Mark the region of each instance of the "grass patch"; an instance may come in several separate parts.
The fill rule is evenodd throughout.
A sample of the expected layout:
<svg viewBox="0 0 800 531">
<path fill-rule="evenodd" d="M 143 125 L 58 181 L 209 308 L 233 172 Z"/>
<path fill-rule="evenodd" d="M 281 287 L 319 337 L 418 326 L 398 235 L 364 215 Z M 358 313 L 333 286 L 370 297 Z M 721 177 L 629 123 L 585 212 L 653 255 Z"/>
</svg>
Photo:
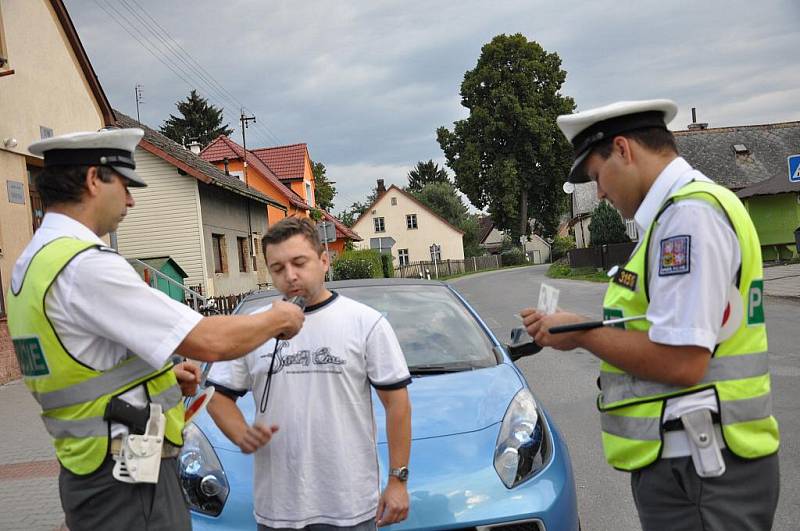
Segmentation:
<svg viewBox="0 0 800 531">
<path fill-rule="evenodd" d="M 551 265 L 546 274 L 548 278 L 558 278 L 574 280 L 582 280 L 607 283 L 609 279 L 605 272 L 599 271 L 592 267 L 572 268 L 566 263 L 559 261 Z"/>
</svg>

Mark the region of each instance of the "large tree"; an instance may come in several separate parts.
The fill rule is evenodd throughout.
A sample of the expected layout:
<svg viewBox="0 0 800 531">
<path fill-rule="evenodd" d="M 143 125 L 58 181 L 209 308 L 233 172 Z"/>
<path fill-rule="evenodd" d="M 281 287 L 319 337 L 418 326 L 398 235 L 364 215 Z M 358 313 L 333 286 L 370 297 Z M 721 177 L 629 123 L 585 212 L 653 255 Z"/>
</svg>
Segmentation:
<svg viewBox="0 0 800 531">
<path fill-rule="evenodd" d="M 615 209 L 606 201 L 601 201 L 593 212 L 589 226 L 590 238 L 590 246 L 598 246 L 606 244 L 629 242 L 630 240 L 627 234 L 625 224 L 619 212 Z"/>
<path fill-rule="evenodd" d="M 427 184 L 435 182 L 449 182 L 449 178 L 445 169 L 439 167 L 432 159 L 426 162 L 420 161 L 416 164 L 415 168 L 410 171 L 407 176 L 408 180 L 408 185 L 405 189 L 411 192 L 415 192 L 419 191 Z"/>
<path fill-rule="evenodd" d="M 181 116 L 171 115 L 160 128 L 161 133 L 180 144 L 186 145 L 195 140 L 204 147 L 221 134 L 230 135 L 233 131 L 227 124 L 223 125 L 223 110 L 219 109 L 197 94 L 196 90 L 192 90 L 186 100 L 177 102 L 176 106 Z"/>
<path fill-rule="evenodd" d="M 315 162 L 311 164 L 315 182 L 315 192 L 316 206 L 326 211 L 330 211 L 333 206 L 333 199 L 336 194 L 336 189 L 331 181 L 327 178 L 325 165 L 320 162 Z"/>
<path fill-rule="evenodd" d="M 464 232 L 463 244 L 465 256 L 477 256 L 483 253 L 478 240 L 479 226 L 476 217 L 469 214 L 468 209 L 452 183 L 448 182 L 431 182 L 418 191 L 412 192 L 413 196 L 451 224 Z"/>
<path fill-rule="evenodd" d="M 535 218 L 543 225 L 546 236 L 555 234 L 559 217 L 567 203 L 562 187 L 570 166 L 573 150 L 556 126 L 556 116 L 574 111 L 574 100 L 559 93 L 566 76 L 557 53 L 548 53 L 538 43 L 527 40 L 521 33 L 510 36 L 500 34 L 483 47 L 476 67 L 465 74 L 461 87 L 462 105 L 469 110 L 468 118 L 455 122 L 453 131 L 440 127 L 437 131 L 438 141 L 446 156 L 448 166 L 454 171 L 456 184 L 476 207 L 488 209 L 497 227 L 509 230 L 514 241 L 529 231 L 528 218 Z"/>
</svg>

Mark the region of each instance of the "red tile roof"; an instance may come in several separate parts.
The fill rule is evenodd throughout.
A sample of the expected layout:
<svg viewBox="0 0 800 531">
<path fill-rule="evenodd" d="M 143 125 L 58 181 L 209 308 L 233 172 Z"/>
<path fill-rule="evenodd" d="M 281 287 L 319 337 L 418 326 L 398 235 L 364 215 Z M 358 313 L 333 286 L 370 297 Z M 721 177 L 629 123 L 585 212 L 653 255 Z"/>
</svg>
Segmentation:
<svg viewBox="0 0 800 531">
<path fill-rule="evenodd" d="M 355 241 L 361 241 L 362 239 L 360 236 L 335 217 L 324 210 L 320 209 L 322 213 L 324 218 L 328 221 L 333 222 L 336 227 L 336 231 L 337 239 L 342 238 L 349 239 Z"/>
<path fill-rule="evenodd" d="M 283 180 L 293 179 L 300 179 L 304 178 L 305 161 L 307 153 L 307 144 L 304 143 L 251 150 L 257 157 L 276 173 L 279 178 Z"/>
<path fill-rule="evenodd" d="M 253 168 L 260 173 L 282 193 L 294 207 L 307 210 L 311 209 L 300 196 L 282 183 L 272 170 L 250 151 L 248 150 L 246 159 L 248 166 Z M 220 135 L 200 153 L 200 157 L 209 162 L 221 160 L 226 156 L 230 159 L 240 159 L 244 158 L 244 149 L 225 135 Z M 224 153 L 230 153 L 230 155 L 224 155 L 222 158 L 213 159 L 215 153 Z"/>
</svg>

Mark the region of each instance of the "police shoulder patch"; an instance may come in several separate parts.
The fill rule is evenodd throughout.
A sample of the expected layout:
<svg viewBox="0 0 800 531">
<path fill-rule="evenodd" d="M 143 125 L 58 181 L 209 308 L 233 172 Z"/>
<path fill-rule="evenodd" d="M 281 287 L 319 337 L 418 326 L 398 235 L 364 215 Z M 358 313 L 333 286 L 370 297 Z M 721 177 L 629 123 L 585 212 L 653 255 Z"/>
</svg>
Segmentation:
<svg viewBox="0 0 800 531">
<path fill-rule="evenodd" d="M 690 254 L 691 236 L 687 235 L 680 235 L 661 240 L 660 245 L 659 268 L 659 276 L 664 276 L 686 274 L 690 272 Z"/>
</svg>

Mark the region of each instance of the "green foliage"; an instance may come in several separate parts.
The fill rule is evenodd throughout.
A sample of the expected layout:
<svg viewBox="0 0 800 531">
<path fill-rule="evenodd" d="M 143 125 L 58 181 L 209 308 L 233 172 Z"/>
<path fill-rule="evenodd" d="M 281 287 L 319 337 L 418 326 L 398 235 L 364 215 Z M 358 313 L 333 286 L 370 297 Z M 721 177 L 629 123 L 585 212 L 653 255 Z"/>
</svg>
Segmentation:
<svg viewBox="0 0 800 531">
<path fill-rule="evenodd" d="M 503 267 L 523 264 L 527 263 L 526 254 L 519 248 L 512 248 L 512 249 L 502 252 L 500 256 L 501 258 L 501 262 Z"/>
<path fill-rule="evenodd" d="M 566 256 L 568 251 L 576 248 L 575 240 L 571 236 L 563 237 L 557 235 L 551 245 L 551 260 L 554 262 Z"/>
<path fill-rule="evenodd" d="M 382 269 L 382 273 L 384 278 L 394 278 L 394 270 L 393 259 L 391 254 L 380 254 Z"/>
<path fill-rule="evenodd" d="M 309 212 L 310 217 L 316 222 L 320 222 L 322 220 L 323 216 L 322 212 L 320 209 L 316 208 L 311 208 Z"/>
<path fill-rule="evenodd" d="M 469 118 L 455 122 L 453 131 L 441 126 L 437 131 L 437 139 L 455 176 L 456 186 L 480 209 L 487 207 L 499 230 L 510 230 L 512 239 L 518 242 L 521 235 L 529 232 L 528 219 L 535 218 L 544 228 L 545 236 L 553 235 L 567 203 L 561 188 L 573 160 L 573 149 L 556 126 L 556 116 L 574 111 L 574 101 L 559 92 L 566 77 L 558 54 L 545 51 L 538 43 L 527 40 L 521 33 L 510 36 L 500 34 L 483 47 L 475 68 L 465 74 L 461 89 L 462 105 L 469 110 Z"/>
<path fill-rule="evenodd" d="M 452 225 L 464 232 L 463 241 L 465 257 L 480 256 L 483 252 L 479 245 L 479 225 L 476 218 L 468 213 L 468 209 L 455 187 L 452 183 L 446 181 L 442 182 L 432 182 L 425 185 L 419 191 L 411 192 L 414 197 Z"/>
<path fill-rule="evenodd" d="M 358 219 L 367 209 L 370 205 L 370 203 L 363 203 L 356 201 L 348 208 L 338 213 L 336 217 L 348 227 L 352 227 Z"/>
<path fill-rule="evenodd" d="M 320 162 L 315 162 L 311 164 L 315 182 L 315 198 L 317 207 L 326 211 L 330 211 L 333 206 L 333 199 L 336 194 L 336 188 L 327 178 L 325 165 Z"/>
<path fill-rule="evenodd" d="M 222 126 L 223 116 L 223 111 L 208 103 L 207 99 L 200 97 L 194 89 L 185 100 L 177 102 L 176 106 L 182 117 L 171 115 L 163 124 L 160 129 L 161 133 L 180 144 L 185 145 L 195 140 L 204 147 L 220 135 L 229 135 L 234 131 L 226 124 Z"/>
<path fill-rule="evenodd" d="M 630 241 L 625 229 L 625 225 L 619 212 L 605 201 L 601 201 L 599 205 L 593 210 L 591 221 L 589 225 L 590 237 L 590 246 L 596 246 L 614 243 L 622 243 Z"/>
<path fill-rule="evenodd" d="M 586 267 L 571 269 L 565 258 L 551 264 L 546 274 L 549 278 L 562 278 L 576 280 L 582 280 L 605 283 L 609 280 L 604 271 L 598 271 L 594 268 L 590 267 Z"/>
<path fill-rule="evenodd" d="M 445 169 L 439 167 L 432 159 L 427 162 L 419 161 L 414 168 L 408 174 L 408 185 L 405 189 L 410 192 L 417 192 L 421 190 L 428 184 L 438 182 L 449 182 L 449 178 Z"/>
<path fill-rule="evenodd" d="M 358 279 L 365 278 L 379 278 L 383 277 L 382 263 L 380 253 L 374 250 L 354 250 L 352 251 L 346 251 L 338 256 L 333 263 L 333 273 L 336 280 Z"/>
</svg>

